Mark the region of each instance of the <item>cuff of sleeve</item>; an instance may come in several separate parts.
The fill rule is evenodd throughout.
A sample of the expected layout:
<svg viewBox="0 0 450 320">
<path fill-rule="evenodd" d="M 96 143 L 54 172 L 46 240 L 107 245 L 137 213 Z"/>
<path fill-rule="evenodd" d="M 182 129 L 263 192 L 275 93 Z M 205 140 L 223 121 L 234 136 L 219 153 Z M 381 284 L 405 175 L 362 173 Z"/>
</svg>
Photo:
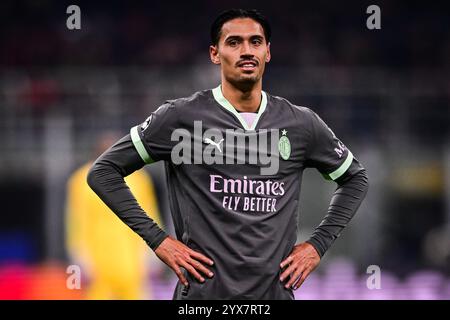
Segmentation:
<svg viewBox="0 0 450 320">
<path fill-rule="evenodd" d="M 161 229 L 159 229 L 158 233 L 153 237 L 152 237 L 151 241 L 147 241 L 146 239 L 146 242 L 153 251 L 155 251 L 159 246 L 162 242 L 162 241 L 166 239 L 169 235 Z"/>
<path fill-rule="evenodd" d="M 306 241 L 308 243 L 312 245 L 319 255 L 321 259 L 322 258 L 326 251 L 321 245 L 319 241 L 318 241 L 312 237 Z"/>
</svg>

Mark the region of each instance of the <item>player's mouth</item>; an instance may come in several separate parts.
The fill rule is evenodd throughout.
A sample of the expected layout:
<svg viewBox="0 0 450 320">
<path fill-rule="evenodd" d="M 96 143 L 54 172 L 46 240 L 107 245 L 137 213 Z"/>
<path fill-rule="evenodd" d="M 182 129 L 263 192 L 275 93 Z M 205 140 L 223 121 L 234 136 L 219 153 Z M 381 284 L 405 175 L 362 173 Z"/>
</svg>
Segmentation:
<svg viewBox="0 0 450 320">
<path fill-rule="evenodd" d="M 253 71 L 255 70 L 257 66 L 257 62 L 252 60 L 245 60 L 247 61 L 242 61 L 237 64 L 237 65 L 241 70 L 246 71 Z"/>
</svg>

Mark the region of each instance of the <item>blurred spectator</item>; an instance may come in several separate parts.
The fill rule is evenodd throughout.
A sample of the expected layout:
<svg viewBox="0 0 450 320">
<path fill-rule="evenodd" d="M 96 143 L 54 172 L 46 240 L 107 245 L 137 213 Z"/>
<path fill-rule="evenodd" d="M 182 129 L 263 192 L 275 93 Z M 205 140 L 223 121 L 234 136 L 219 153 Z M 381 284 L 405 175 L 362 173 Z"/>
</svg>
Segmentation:
<svg viewBox="0 0 450 320">
<path fill-rule="evenodd" d="M 80 265 L 83 279 L 87 278 L 88 286 L 86 293 L 86 299 L 138 299 L 151 298 L 151 293 L 147 291 L 150 262 L 146 261 L 150 256 L 148 246 L 112 213 L 87 185 L 86 180 L 87 173 L 92 163 L 87 163 L 73 173 L 67 184 L 66 224 L 67 236 L 67 245 L 72 261 Z M 151 178 L 143 169 L 129 176 L 125 179 L 143 209 L 148 212 L 153 220 L 160 224 L 160 217 L 154 188 Z M 99 137 L 97 145 L 97 151 L 103 151 L 118 139 L 114 134 L 108 133 Z"/>
</svg>

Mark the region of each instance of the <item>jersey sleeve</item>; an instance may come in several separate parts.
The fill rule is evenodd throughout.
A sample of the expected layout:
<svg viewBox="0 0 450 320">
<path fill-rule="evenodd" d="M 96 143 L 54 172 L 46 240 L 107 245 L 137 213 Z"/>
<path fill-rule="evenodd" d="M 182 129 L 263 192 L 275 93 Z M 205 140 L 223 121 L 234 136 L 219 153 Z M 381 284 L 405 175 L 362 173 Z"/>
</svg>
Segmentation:
<svg viewBox="0 0 450 320">
<path fill-rule="evenodd" d="M 144 122 L 130 129 L 130 134 L 133 144 L 143 161 L 147 164 L 161 160 L 169 160 L 172 148 L 174 143 L 171 139 L 172 132 L 178 127 L 178 118 L 174 104 L 167 102 L 150 114 Z"/>
<path fill-rule="evenodd" d="M 345 174 L 352 165 L 358 165 L 358 161 L 354 157 L 351 151 L 338 139 L 334 133 L 322 119 L 314 112 L 309 110 L 311 114 L 310 121 L 310 139 L 308 143 L 306 158 L 306 167 L 314 167 L 327 179 L 332 180 L 336 180 Z"/>
</svg>

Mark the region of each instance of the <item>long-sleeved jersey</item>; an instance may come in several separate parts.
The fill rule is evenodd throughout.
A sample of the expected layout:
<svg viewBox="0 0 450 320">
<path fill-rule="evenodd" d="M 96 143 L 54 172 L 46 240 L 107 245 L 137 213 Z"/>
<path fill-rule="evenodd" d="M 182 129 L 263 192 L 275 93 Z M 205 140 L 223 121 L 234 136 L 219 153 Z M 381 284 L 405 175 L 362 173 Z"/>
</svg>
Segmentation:
<svg viewBox="0 0 450 320">
<path fill-rule="evenodd" d="M 186 289 L 178 282 L 174 295 L 174 299 L 293 299 L 292 289 L 286 289 L 280 281 L 280 262 L 288 256 L 297 241 L 297 220 L 302 174 L 305 168 L 315 167 L 328 179 L 334 180 L 340 184 L 332 199 L 328 213 L 309 241 L 322 256 L 356 212 L 367 191 L 367 177 L 361 164 L 316 113 L 308 108 L 294 105 L 285 99 L 262 92 L 260 105 L 254 120 L 249 124 L 224 97 L 220 86 L 212 90 L 200 91 L 187 98 L 168 101 L 151 114 L 143 123 L 131 128 L 130 133 L 102 155 L 93 166 L 88 177 L 90 185 L 121 219 L 140 235 L 154 250 L 168 235 L 142 212 L 121 178 L 147 164 L 161 160 L 165 162 L 171 210 L 177 238 L 191 248 L 204 254 L 214 261 L 214 277 L 200 284 L 192 275 L 185 273 L 191 285 Z"/>
</svg>

